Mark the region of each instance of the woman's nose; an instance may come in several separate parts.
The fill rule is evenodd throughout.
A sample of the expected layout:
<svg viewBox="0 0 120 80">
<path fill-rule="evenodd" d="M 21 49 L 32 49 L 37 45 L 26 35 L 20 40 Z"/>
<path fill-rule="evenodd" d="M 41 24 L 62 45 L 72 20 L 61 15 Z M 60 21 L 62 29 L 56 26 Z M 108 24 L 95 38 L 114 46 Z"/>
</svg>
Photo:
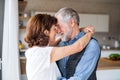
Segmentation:
<svg viewBox="0 0 120 80">
<path fill-rule="evenodd" d="M 59 29 L 57 29 L 57 33 L 61 33 L 62 31 Z"/>
<path fill-rule="evenodd" d="M 57 32 L 58 33 L 62 32 L 58 29 Z"/>
</svg>

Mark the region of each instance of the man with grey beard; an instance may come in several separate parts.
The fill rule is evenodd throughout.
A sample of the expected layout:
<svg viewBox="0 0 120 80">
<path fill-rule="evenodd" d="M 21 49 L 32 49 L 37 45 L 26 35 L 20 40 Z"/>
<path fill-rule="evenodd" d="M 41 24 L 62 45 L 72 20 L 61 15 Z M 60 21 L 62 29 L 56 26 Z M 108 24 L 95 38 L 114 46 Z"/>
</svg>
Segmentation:
<svg viewBox="0 0 120 80">
<path fill-rule="evenodd" d="M 83 51 L 73 55 L 69 56 L 66 57 L 62 59 L 57 62 L 62 75 L 62 78 L 59 80 L 97 80 L 96 76 L 96 72 L 97 66 L 100 56 L 100 48 L 98 43 L 96 39 L 94 38 L 92 38 L 89 43 L 85 48 Z M 55 16 L 58 20 L 58 24 L 60 28 L 61 32 L 62 40 L 59 44 L 59 46 L 66 46 L 72 44 L 77 40 L 82 37 L 85 33 L 84 31 L 80 31 L 79 28 L 79 16 L 77 12 L 71 8 L 63 8 L 59 10 L 55 15 Z"/>
</svg>

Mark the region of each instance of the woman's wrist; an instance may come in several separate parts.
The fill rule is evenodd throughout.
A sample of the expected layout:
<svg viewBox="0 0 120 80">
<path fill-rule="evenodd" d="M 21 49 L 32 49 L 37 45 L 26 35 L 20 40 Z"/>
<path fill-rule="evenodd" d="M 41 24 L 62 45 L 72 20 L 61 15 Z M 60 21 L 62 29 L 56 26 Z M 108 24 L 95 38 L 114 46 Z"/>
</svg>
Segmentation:
<svg viewBox="0 0 120 80">
<path fill-rule="evenodd" d="M 85 33 L 92 32 L 94 33 L 95 31 L 95 27 L 91 26 L 87 26 L 83 28 L 80 29 L 83 30 Z"/>
<path fill-rule="evenodd" d="M 87 32 L 86 35 L 87 33 L 89 37 L 91 37 L 95 34 L 92 32 Z"/>
</svg>

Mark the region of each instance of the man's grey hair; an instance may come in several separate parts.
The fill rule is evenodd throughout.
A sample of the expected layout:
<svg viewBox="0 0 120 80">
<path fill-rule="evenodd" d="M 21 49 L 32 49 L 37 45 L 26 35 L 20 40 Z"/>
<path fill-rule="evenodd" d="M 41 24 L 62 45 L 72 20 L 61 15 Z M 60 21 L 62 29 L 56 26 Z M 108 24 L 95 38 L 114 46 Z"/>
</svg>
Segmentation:
<svg viewBox="0 0 120 80">
<path fill-rule="evenodd" d="M 55 17 L 60 16 L 61 16 L 64 21 L 68 23 L 71 18 L 73 18 L 78 25 L 79 25 L 79 15 L 78 14 L 74 9 L 65 7 L 66 8 L 61 8 L 55 15 Z"/>
</svg>

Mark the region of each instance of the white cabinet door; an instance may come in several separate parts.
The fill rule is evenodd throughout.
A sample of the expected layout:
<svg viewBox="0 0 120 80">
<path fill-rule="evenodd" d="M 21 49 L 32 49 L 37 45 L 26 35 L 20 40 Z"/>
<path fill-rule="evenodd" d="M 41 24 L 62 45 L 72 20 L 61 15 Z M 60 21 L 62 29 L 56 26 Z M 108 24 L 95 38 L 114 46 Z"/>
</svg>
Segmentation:
<svg viewBox="0 0 120 80">
<path fill-rule="evenodd" d="M 108 32 L 109 30 L 109 15 L 105 14 L 79 14 L 80 20 L 80 27 L 83 27 L 89 25 L 95 26 L 96 30 L 96 32 Z"/>
</svg>

